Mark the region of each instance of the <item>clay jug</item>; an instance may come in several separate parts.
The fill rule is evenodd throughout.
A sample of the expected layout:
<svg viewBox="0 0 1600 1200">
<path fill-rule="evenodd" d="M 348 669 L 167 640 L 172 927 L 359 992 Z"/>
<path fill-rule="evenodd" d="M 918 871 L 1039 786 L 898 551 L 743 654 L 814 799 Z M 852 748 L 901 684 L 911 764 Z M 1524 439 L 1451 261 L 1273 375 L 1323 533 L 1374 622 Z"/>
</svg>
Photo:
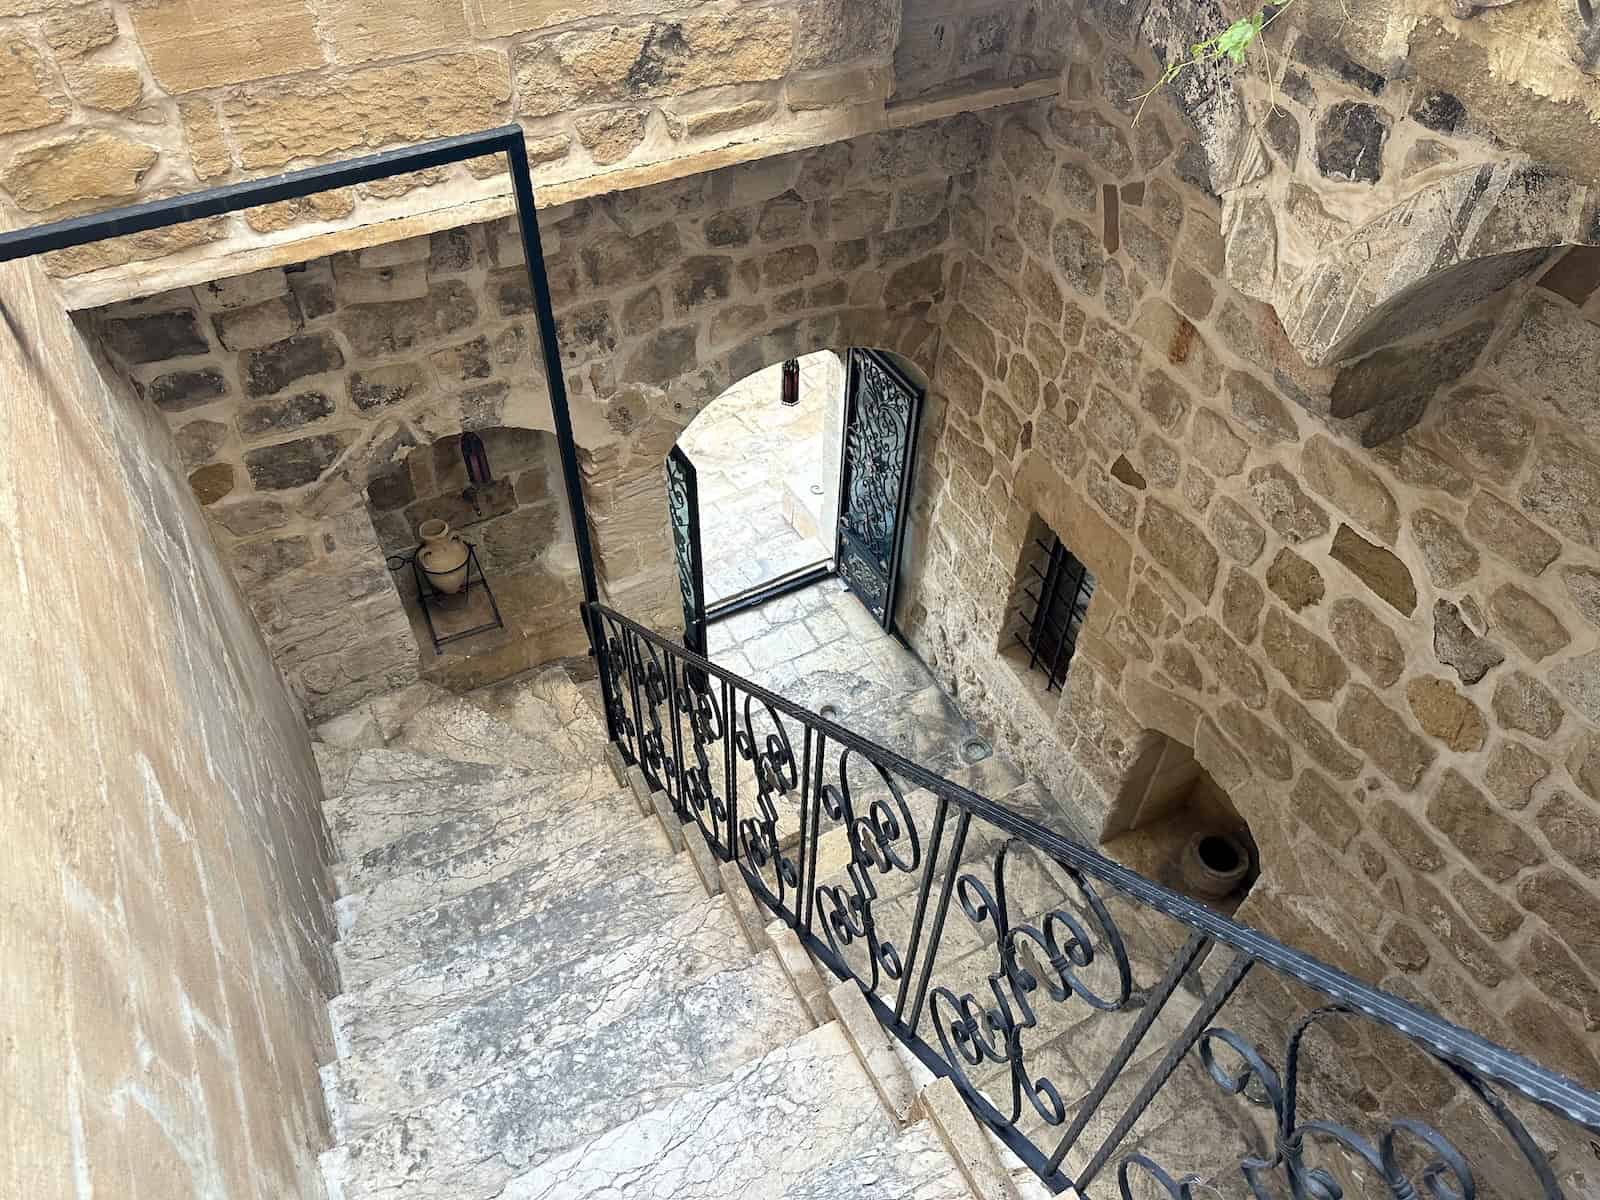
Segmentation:
<svg viewBox="0 0 1600 1200">
<path fill-rule="evenodd" d="M 433 587 L 443 593 L 457 593 L 465 586 L 468 570 L 468 548 L 443 520 L 434 519 L 423 522 L 417 530 L 423 544 L 418 552 L 418 562 Z"/>
</svg>

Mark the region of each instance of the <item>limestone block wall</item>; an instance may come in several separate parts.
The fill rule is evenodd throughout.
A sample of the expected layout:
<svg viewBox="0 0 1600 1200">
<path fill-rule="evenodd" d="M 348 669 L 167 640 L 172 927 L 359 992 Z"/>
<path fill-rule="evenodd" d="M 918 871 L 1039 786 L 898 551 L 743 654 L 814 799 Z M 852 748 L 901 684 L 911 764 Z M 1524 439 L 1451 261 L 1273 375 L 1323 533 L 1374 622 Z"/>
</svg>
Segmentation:
<svg viewBox="0 0 1600 1200">
<path fill-rule="evenodd" d="M 321 1196 L 316 1153 L 327 1141 L 317 1066 L 333 1054 L 324 1003 L 336 987 L 321 789 L 305 728 L 180 473 L 176 447 L 156 412 L 115 379 L 63 314 L 58 294 L 35 265 L 0 267 L 0 439 L 0 549 L 9 593 L 0 641 L 0 791 L 3 795 L 5 919 L 0 920 L 0 1194 L 53 1200 L 87 1195 L 185 1197 Z"/>
<path fill-rule="evenodd" d="M 901 20 L 901 0 L 647 2 L 643 0 L 167 0 L 11 0 L 0 7 L 0 44 L 9 68 L 0 74 L 0 223 L 18 226 L 513 122 L 522 124 L 539 185 L 588 196 L 885 128 Z M 211 278 L 203 263 L 233 259 L 235 272 L 383 242 L 510 212 L 509 182 L 495 157 L 48 256 L 50 271 L 73 278 L 71 293 L 87 306 Z M 971 38 L 980 48 L 961 54 L 965 68 L 931 66 L 918 77 L 1000 84 L 1059 65 L 1063 48 L 1038 37 L 1041 5 L 991 4 L 979 28 L 952 30 L 945 46 Z"/>
<path fill-rule="evenodd" d="M 328 716 L 416 677 L 418 648 L 383 560 L 398 531 L 376 531 L 364 491 L 418 448 L 469 430 L 553 428 L 519 244 L 511 223 L 501 220 L 97 309 L 90 318 L 114 362 L 174 431 L 190 486 L 295 692 L 313 715 Z M 989 127 L 975 116 L 958 117 L 549 210 L 541 220 L 601 582 L 608 597 L 647 618 L 678 612 L 662 475 L 664 456 L 693 415 L 736 379 L 787 357 L 853 343 L 897 350 L 930 367 L 938 336 L 927 317 L 944 293 L 952 180 L 988 156 Z M 570 546 L 564 508 L 557 528 Z M 574 581 L 575 563 L 555 559 Z"/>
<path fill-rule="evenodd" d="M 392 576 L 385 566 L 386 548 L 399 535 L 375 530 L 365 490 L 413 450 L 468 431 L 495 428 L 550 429 L 549 404 L 530 321 L 531 299 L 516 232 L 502 224 L 455 230 L 284 269 L 273 269 L 98 310 L 89 318 L 112 360 L 173 431 L 188 482 L 289 683 L 311 716 L 321 718 L 418 678 L 418 646 L 397 592 L 410 578 Z"/>
<path fill-rule="evenodd" d="M 1600 447 L 1592 417 L 1595 266 L 1586 251 L 1556 263 L 1535 287 L 1500 293 L 1459 319 L 1478 332 L 1450 387 L 1418 427 L 1374 451 L 1361 445 L 1362 421 L 1332 416 L 1280 370 L 1293 355 L 1271 310 L 1230 288 L 1217 202 L 1194 171 L 1182 120 L 1160 99 L 1135 124 L 1126 97 L 1156 70 L 1097 26 L 1071 67 L 1065 96 L 997 114 L 993 160 L 960 183 L 951 225 L 969 251 L 952 272 L 922 449 L 916 520 L 927 554 L 914 561 L 899 616 L 915 648 L 1095 836 L 1117 831 L 1139 761 L 1166 736 L 1188 747 L 1248 823 L 1261 852 L 1261 876 L 1239 912 L 1243 919 L 1590 1083 L 1599 1083 L 1596 898 L 1600 898 L 1600 791 L 1594 777 L 1600 625 L 1594 604 Z M 1008 656 L 1011 598 L 1030 520 L 1037 515 L 1090 567 L 1100 583 L 1063 693 L 1046 694 Z M 1381 1070 L 1362 1083 L 1414 1109 L 1422 1100 Z M 1381 364 L 1403 381 L 1403 360 Z"/>
</svg>

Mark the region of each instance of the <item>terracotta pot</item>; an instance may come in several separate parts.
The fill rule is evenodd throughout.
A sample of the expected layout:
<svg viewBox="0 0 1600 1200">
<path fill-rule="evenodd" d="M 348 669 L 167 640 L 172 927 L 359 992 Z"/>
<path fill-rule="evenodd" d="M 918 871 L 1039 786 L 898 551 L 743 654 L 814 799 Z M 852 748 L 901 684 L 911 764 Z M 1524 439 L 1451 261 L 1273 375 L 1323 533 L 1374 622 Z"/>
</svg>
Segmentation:
<svg viewBox="0 0 1600 1200">
<path fill-rule="evenodd" d="M 1185 887 L 1193 895 L 1202 899 L 1219 900 L 1236 891 L 1250 868 L 1250 852 L 1243 840 L 1228 832 L 1208 832 L 1195 834 L 1184 847 L 1181 867 Z"/>
<path fill-rule="evenodd" d="M 468 570 L 468 548 L 443 520 L 434 519 L 422 523 L 417 530 L 423 543 L 417 554 L 418 562 L 433 587 L 443 593 L 457 593 L 465 586 Z"/>
</svg>

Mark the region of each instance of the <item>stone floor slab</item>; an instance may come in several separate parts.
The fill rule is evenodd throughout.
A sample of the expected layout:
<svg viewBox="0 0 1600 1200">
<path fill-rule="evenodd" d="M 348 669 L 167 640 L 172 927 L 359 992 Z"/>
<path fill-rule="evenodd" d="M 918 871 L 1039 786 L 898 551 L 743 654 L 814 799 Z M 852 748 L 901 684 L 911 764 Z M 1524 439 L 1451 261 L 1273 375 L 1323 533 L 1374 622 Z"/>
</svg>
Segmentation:
<svg viewBox="0 0 1600 1200">
<path fill-rule="evenodd" d="M 660 995 L 615 1022 L 595 1028 L 463 1090 L 430 1098 L 424 1105 L 355 1138 L 331 1153 L 345 1200 L 366 1200 L 403 1195 L 410 1200 L 477 1200 L 496 1195 L 510 1178 L 561 1150 L 657 1110 L 799 1036 L 807 1026 L 797 1016 L 779 965 L 768 955 L 715 976 L 682 992 Z"/>
</svg>

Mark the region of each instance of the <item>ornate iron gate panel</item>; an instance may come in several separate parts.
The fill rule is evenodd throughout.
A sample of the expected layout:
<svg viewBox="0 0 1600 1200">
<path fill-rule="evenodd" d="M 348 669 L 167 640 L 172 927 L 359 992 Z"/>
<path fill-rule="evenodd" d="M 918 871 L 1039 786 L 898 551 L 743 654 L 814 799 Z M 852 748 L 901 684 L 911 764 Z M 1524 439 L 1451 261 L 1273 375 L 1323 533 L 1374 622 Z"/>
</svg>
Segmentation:
<svg viewBox="0 0 1600 1200">
<path fill-rule="evenodd" d="M 684 615 L 684 645 L 696 653 L 706 654 L 706 614 L 703 563 L 700 533 L 697 476 L 695 467 L 679 447 L 674 446 L 668 455 L 665 466 L 669 517 L 674 543 L 676 562 Z"/>
<path fill-rule="evenodd" d="M 841 500 L 836 557 L 841 577 L 885 629 L 892 628 L 899 564 L 907 514 L 922 393 L 877 352 L 853 348 L 850 352 L 841 471 Z"/>
</svg>

